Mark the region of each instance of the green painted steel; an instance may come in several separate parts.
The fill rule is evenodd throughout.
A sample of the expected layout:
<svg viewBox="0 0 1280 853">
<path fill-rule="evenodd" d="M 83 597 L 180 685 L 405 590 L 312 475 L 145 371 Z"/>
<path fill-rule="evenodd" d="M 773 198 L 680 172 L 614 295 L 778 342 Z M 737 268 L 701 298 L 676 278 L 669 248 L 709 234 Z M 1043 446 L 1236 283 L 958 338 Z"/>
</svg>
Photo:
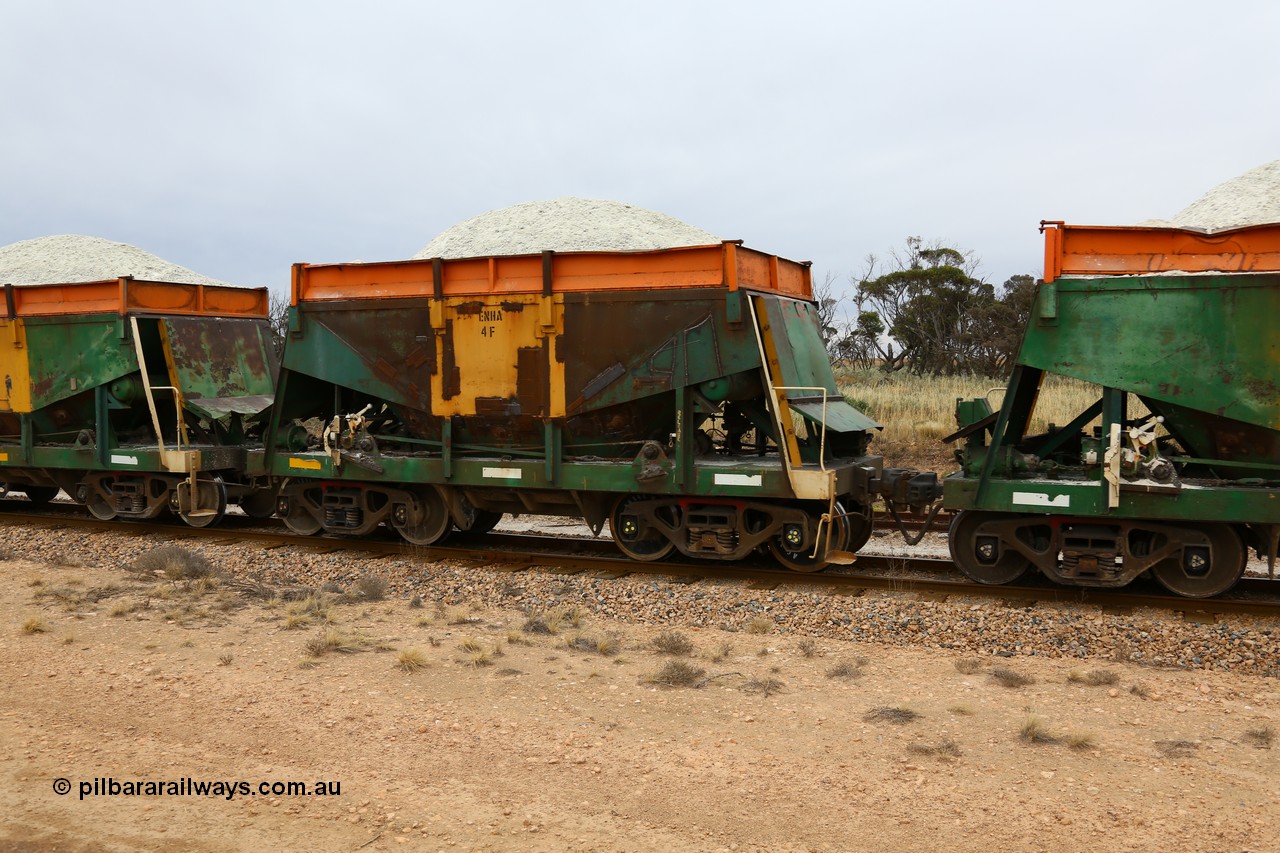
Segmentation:
<svg viewBox="0 0 1280 853">
<path fill-rule="evenodd" d="M 955 475 L 945 481 L 945 505 L 952 510 L 978 509 L 1069 517 L 1103 517 L 1121 519 L 1158 519 L 1164 521 L 1217 521 L 1242 524 L 1272 524 L 1280 522 L 1280 488 L 1260 486 L 1248 487 L 1231 485 L 1213 486 L 1193 484 L 1164 492 L 1135 492 L 1122 487 L 1119 508 L 1108 509 L 1106 485 L 1102 482 L 1063 481 L 1029 477 L 1021 479 L 994 478 L 982 498 L 978 497 L 978 479 Z"/>
<path fill-rule="evenodd" d="M 1251 526 L 1256 548 L 1280 522 L 1280 339 L 1272 329 L 1275 316 L 1280 316 L 1280 274 L 1167 274 L 1139 276 L 1061 277 L 1051 286 L 1041 286 L 999 414 L 993 419 L 976 402 L 960 401 L 956 415 L 965 441 L 961 470 L 945 480 L 944 502 L 948 508 L 1063 517 L 1230 523 Z M 1098 401 L 1056 432 L 1031 436 L 1028 429 L 1045 374 L 1071 377 L 1098 385 Z M 1117 506 L 1111 506 L 1102 473 L 1112 424 L 1121 424 L 1121 451 L 1134 449 L 1130 429 L 1154 426 L 1132 414 L 1130 394 L 1163 420 L 1157 431 L 1166 437 L 1122 458 Z"/>
<path fill-rule="evenodd" d="M 292 311 L 266 462 L 269 472 L 292 482 L 314 479 L 348 483 L 435 484 L 485 491 L 587 492 L 603 496 L 630 493 L 780 500 L 795 499 L 789 474 L 776 449 L 776 425 L 767 407 L 760 340 L 746 299 L 763 299 L 782 343 L 783 383 L 821 390 L 801 393 L 797 412 L 816 423 L 826 417 L 825 445 L 834 489 L 866 503 L 882 461 L 865 453 L 870 431 L 878 426 L 840 398 L 811 304 L 774 295 L 727 291 L 723 288 L 691 288 L 671 291 L 563 294 L 563 324 L 548 350 L 563 369 L 564 418 L 521 414 L 526 402 L 546 389 L 492 402 L 491 412 L 440 418 L 430 408 L 446 383 L 454 380 L 465 397 L 486 398 L 486 389 L 450 363 L 460 307 L 420 298 L 355 300 L 299 304 Z M 708 419 L 732 414 L 736 428 L 773 443 L 767 453 L 747 449 L 726 455 L 709 453 Z M 316 426 L 363 411 L 370 420 L 366 433 L 331 451 L 340 453 L 340 465 L 317 447 Z M 807 469 L 817 472 L 820 429 L 814 429 L 803 449 Z M 303 422 L 312 424 L 309 450 Z M 431 327 L 436 315 L 447 325 Z"/>
<path fill-rule="evenodd" d="M 136 352 L 120 318 L 113 315 L 74 315 L 53 317 L 33 317 L 25 319 L 26 344 L 29 354 L 33 410 L 39 410 L 138 371 Z M 158 362 L 164 364 L 157 339 L 155 343 Z"/>
<path fill-rule="evenodd" d="M 208 418 L 221 419 L 233 414 L 256 416 L 272 404 L 274 391 L 274 376 L 277 368 L 274 348 L 269 339 L 269 329 L 261 321 L 250 319 L 230 319 L 203 317 L 170 317 L 160 320 L 166 332 L 172 367 L 188 408 Z"/>
<path fill-rule="evenodd" d="M 1143 397 L 1269 429 L 1280 429 L 1280 338 L 1273 329 L 1280 314 L 1280 276 L 1272 274 L 1188 275 L 1059 278 L 1056 283 L 1056 312 L 1051 311 L 1052 291 L 1042 287 L 1018 360 L 1020 364 L 1134 393 Z"/>
</svg>

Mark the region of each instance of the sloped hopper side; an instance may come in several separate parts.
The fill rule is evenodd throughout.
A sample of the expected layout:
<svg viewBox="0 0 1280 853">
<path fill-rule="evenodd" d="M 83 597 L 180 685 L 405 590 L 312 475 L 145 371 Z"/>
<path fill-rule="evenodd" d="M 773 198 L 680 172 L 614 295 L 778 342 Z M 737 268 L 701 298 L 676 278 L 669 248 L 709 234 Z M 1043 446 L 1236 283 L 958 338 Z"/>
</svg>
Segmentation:
<svg viewBox="0 0 1280 853">
<path fill-rule="evenodd" d="M 815 331 L 819 326 L 816 310 L 810 302 L 774 296 L 761 296 L 766 308 L 769 324 L 777 350 L 780 372 L 774 381 L 783 387 L 815 389 L 787 391 L 790 408 L 818 426 L 825 423 L 828 430 L 840 433 L 859 433 L 882 428 L 879 424 L 846 402 L 838 390 L 828 355 L 821 338 Z"/>
<path fill-rule="evenodd" d="M 247 418 L 258 415 L 272 404 L 278 361 L 269 338 L 269 327 L 265 320 L 206 317 L 169 317 L 161 321 L 169 370 L 182 392 L 188 409 L 204 417 L 219 420 L 235 413 Z"/>
</svg>

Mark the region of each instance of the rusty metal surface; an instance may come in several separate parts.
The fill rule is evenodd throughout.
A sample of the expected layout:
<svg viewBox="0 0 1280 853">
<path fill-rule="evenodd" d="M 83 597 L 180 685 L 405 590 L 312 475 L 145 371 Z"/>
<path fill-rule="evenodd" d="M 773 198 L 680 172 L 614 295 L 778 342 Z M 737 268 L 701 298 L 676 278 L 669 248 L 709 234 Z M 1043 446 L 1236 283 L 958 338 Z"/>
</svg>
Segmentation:
<svg viewBox="0 0 1280 853">
<path fill-rule="evenodd" d="M 170 317 L 159 320 L 169 369 L 184 397 L 187 407 L 207 417 L 218 419 L 232 413 L 256 415 L 272 404 L 277 363 L 274 349 L 269 340 L 269 329 L 265 320 L 229 319 L 210 317 Z"/>
</svg>

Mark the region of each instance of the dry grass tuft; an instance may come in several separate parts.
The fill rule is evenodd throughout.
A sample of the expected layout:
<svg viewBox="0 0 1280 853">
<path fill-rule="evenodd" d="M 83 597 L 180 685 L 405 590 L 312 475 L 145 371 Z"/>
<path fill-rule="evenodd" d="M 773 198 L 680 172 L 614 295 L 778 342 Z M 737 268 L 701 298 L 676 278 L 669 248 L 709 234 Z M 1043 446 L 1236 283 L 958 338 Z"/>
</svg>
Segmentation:
<svg viewBox="0 0 1280 853">
<path fill-rule="evenodd" d="M 386 577 L 378 574 L 364 572 L 356 580 L 353 585 L 355 596 L 366 601 L 379 601 L 385 599 L 389 582 Z"/>
<path fill-rule="evenodd" d="M 1034 678 L 1006 667 L 996 667 L 991 670 L 990 675 L 995 682 L 1007 688 L 1018 688 L 1027 686 L 1035 683 Z"/>
<path fill-rule="evenodd" d="M 970 675 L 980 673 L 985 667 L 985 662 L 980 659 L 974 658 L 957 659 L 954 663 L 955 669 L 961 673 Z"/>
<path fill-rule="evenodd" d="M 803 638 L 797 644 L 797 649 L 804 658 L 812 658 L 820 654 L 816 642 L 810 638 Z"/>
<path fill-rule="evenodd" d="M 692 654 L 694 650 L 694 645 L 688 637 L 679 631 L 667 630 L 659 633 L 650 641 L 650 648 L 657 653 L 675 656 L 684 656 Z"/>
<path fill-rule="evenodd" d="M 1027 715 L 1019 729 L 1019 738 L 1026 743 L 1035 744 L 1051 744 L 1059 742 L 1059 738 L 1049 733 L 1046 725 L 1041 718 L 1035 715 Z"/>
<path fill-rule="evenodd" d="M 496 647 L 492 650 L 487 650 L 481 642 L 474 638 L 468 638 L 459 643 L 458 649 L 466 655 L 466 662 L 475 667 L 489 666 L 492 662 L 492 658 L 501 654 L 500 650 Z"/>
<path fill-rule="evenodd" d="M 420 594 L 416 593 L 408 600 L 407 606 L 411 609 L 420 609 L 425 605 Z"/>
<path fill-rule="evenodd" d="M 742 691 L 749 693 L 757 693 L 767 698 L 772 695 L 780 692 L 785 688 L 785 684 L 781 680 L 770 678 L 762 679 L 756 678 L 748 681 L 741 686 Z"/>
<path fill-rule="evenodd" d="M 723 661 L 731 655 L 732 651 L 732 644 L 726 641 L 720 644 L 715 650 L 707 655 L 709 661 L 717 663 Z"/>
<path fill-rule="evenodd" d="M 862 658 L 851 661 L 843 661 L 826 670 L 826 677 L 833 679 L 837 678 L 846 679 L 855 679 L 862 675 L 862 668 L 865 662 Z"/>
<path fill-rule="evenodd" d="M 762 615 L 757 615 L 750 620 L 745 629 L 748 634 L 769 634 L 773 632 L 775 625 L 774 621 L 769 617 Z"/>
<path fill-rule="evenodd" d="M 872 709 L 862 716 L 865 722 L 887 722 L 897 724 L 911 723 L 922 716 L 913 710 L 902 706 L 880 706 Z"/>
<path fill-rule="evenodd" d="M 400 651 L 397 657 L 396 667 L 402 671 L 412 673 L 427 667 L 428 663 L 427 657 L 421 650 L 414 648 L 408 648 Z"/>
<path fill-rule="evenodd" d="M 1096 746 L 1096 736 L 1092 733 L 1086 732 L 1084 733 L 1068 733 L 1062 739 L 1065 744 L 1071 749 L 1079 751 L 1083 751 L 1091 749 Z"/>
<path fill-rule="evenodd" d="M 1154 742 L 1155 748 L 1160 755 L 1166 758 L 1185 758 L 1193 756 L 1200 745 L 1192 741 L 1182 740 L 1163 740 Z"/>
<path fill-rule="evenodd" d="M 480 621 L 479 617 L 474 615 L 470 606 L 462 605 L 464 606 L 455 606 L 446 608 L 440 616 L 446 624 L 453 626 L 471 625 Z"/>
<path fill-rule="evenodd" d="M 1068 673 L 1067 680 L 1070 683 L 1092 686 L 1108 686 L 1117 684 L 1120 680 L 1118 674 L 1110 670 L 1092 670 L 1085 672 L 1073 670 Z"/>
<path fill-rule="evenodd" d="M 907 751 L 916 755 L 936 757 L 943 760 L 948 760 L 960 757 L 962 753 L 958 745 L 950 739 L 944 739 L 935 745 L 916 743 L 908 744 Z"/>
<path fill-rule="evenodd" d="M 49 625 L 42 619 L 38 617 L 31 617 L 24 622 L 21 629 L 23 633 L 28 635 L 49 632 Z"/>
<path fill-rule="evenodd" d="M 218 666 L 229 666 L 233 660 L 233 655 L 230 653 L 224 653 L 218 657 Z"/>
<path fill-rule="evenodd" d="M 1276 732 L 1273 726 L 1267 724 L 1255 727 L 1246 730 L 1242 736 L 1242 740 L 1247 744 L 1256 748 L 1269 749 L 1271 748 L 1276 736 Z"/>
<path fill-rule="evenodd" d="M 1135 683 L 1130 688 L 1130 693 L 1144 699 L 1149 699 L 1153 695 L 1154 691 L 1143 683 Z"/>
<path fill-rule="evenodd" d="M 119 601 L 114 604 L 109 611 L 110 617 L 122 617 L 130 614 L 139 608 L 138 602 L 124 601 Z"/>
<path fill-rule="evenodd" d="M 160 574 L 171 580 L 192 580 L 222 574 L 207 558 L 200 554 L 175 545 L 167 545 L 155 548 L 141 555 L 124 568 L 128 571 L 150 575 Z"/>
<path fill-rule="evenodd" d="M 972 716 L 975 712 L 972 706 L 965 704 L 957 704 L 949 707 L 947 710 L 952 713 L 962 716 Z"/>
<path fill-rule="evenodd" d="M 364 639 L 334 628 L 330 628 L 307 641 L 303 649 L 311 658 L 317 658 L 331 652 L 348 654 L 362 651 L 369 645 Z"/>
<path fill-rule="evenodd" d="M 644 682 L 667 687 L 701 687 L 705 682 L 706 670 L 681 660 L 669 660 L 656 672 L 645 677 Z"/>
<path fill-rule="evenodd" d="M 564 619 L 564 612 L 560 610 L 552 611 L 536 611 L 528 615 L 522 626 L 522 631 L 531 634 L 553 635 L 558 634 L 561 629 Z"/>
<path fill-rule="evenodd" d="M 566 640 L 566 644 L 569 648 L 581 651 L 595 653 L 605 656 L 613 656 L 619 653 L 621 649 L 621 643 L 615 636 L 595 637 L 581 634 Z"/>
</svg>

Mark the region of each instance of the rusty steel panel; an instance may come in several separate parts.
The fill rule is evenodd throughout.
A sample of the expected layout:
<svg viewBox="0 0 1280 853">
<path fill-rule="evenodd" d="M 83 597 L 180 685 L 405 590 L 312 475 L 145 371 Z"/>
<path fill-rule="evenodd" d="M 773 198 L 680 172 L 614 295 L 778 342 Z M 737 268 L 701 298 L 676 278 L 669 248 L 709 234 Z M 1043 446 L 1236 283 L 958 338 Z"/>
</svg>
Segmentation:
<svg viewBox="0 0 1280 853">
<path fill-rule="evenodd" d="M 256 415 L 271 405 L 278 362 L 269 338 L 269 328 L 265 320 L 204 317 L 167 317 L 160 322 L 166 360 L 174 384 L 180 388 L 188 407 L 208 417 L 217 419 L 230 414 Z"/>
</svg>

